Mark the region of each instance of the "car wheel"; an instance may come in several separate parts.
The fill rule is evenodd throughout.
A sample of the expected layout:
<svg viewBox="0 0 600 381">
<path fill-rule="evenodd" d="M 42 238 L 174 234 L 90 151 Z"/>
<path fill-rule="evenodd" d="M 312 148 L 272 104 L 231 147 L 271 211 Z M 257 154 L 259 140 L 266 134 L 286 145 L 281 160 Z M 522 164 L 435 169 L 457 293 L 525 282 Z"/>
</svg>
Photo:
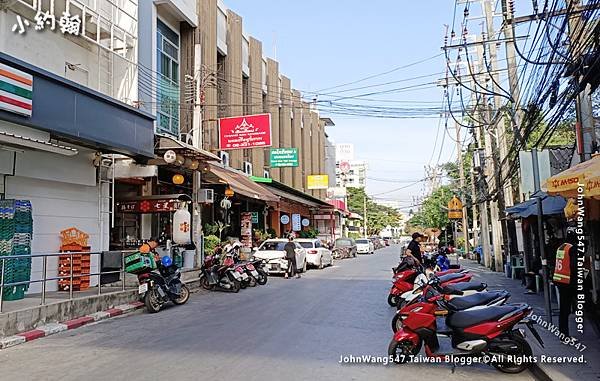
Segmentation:
<svg viewBox="0 0 600 381">
<path fill-rule="evenodd" d="M 303 264 L 303 267 L 301 272 L 304 273 L 306 273 L 307 269 L 307 264 L 306 259 Z"/>
<path fill-rule="evenodd" d="M 323 259 L 322 255 L 319 260 L 319 265 L 318 267 L 321 271 L 324 268 Z"/>
</svg>

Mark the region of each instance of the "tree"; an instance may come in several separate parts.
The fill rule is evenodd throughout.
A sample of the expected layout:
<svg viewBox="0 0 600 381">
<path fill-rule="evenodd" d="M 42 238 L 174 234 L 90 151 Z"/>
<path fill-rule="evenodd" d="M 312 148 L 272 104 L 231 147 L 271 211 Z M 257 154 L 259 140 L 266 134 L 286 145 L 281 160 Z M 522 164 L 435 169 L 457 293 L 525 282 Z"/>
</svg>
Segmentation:
<svg viewBox="0 0 600 381">
<path fill-rule="evenodd" d="M 448 218 L 447 207 L 448 203 L 455 193 L 452 190 L 449 185 L 443 185 L 431 193 L 423 202 L 420 208 L 409 221 L 409 225 L 413 227 L 426 228 L 436 228 L 440 229 L 445 228 L 450 224 L 450 220 Z"/>
<path fill-rule="evenodd" d="M 365 197 L 367 204 L 367 216 L 362 216 L 367 218 L 368 230 L 368 235 L 377 234 L 388 226 L 396 226 L 399 224 L 401 217 L 399 212 L 393 208 L 377 204 L 366 194 L 364 188 L 347 188 L 348 209 L 352 212 L 362 215 L 364 214 L 364 203 Z"/>
</svg>

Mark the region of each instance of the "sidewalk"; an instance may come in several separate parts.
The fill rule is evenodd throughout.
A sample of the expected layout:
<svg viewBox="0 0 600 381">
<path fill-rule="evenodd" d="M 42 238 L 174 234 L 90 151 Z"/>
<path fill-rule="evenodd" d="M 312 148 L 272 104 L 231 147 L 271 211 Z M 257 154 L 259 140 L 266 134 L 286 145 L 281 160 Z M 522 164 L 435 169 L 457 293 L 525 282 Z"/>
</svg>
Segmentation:
<svg viewBox="0 0 600 381">
<path fill-rule="evenodd" d="M 554 381 L 571 380 L 600 380 L 600 338 L 588 320 L 584 328 L 585 336 L 578 335 L 572 319 L 571 322 L 570 332 L 572 336 L 588 347 L 582 352 L 569 345 L 562 343 L 556 335 L 538 324 L 536 328 L 543 340 L 545 348 L 540 348 L 535 339 L 531 340 L 534 354 L 538 356 L 542 354 L 549 356 L 579 356 L 583 353 L 586 364 L 557 364 L 537 363 L 542 371 Z M 463 259 L 460 263 L 465 268 L 469 269 L 474 275 L 473 280 L 488 283 L 488 290 L 505 289 L 512 293 L 509 302 L 525 302 L 533 307 L 533 313 L 540 317 L 545 321 L 549 320 L 545 314 L 543 294 L 525 294 L 525 288 L 521 285 L 521 281 L 507 278 L 504 273 L 492 272 L 474 261 Z M 552 323 L 558 327 L 558 306 L 553 303 Z"/>
</svg>

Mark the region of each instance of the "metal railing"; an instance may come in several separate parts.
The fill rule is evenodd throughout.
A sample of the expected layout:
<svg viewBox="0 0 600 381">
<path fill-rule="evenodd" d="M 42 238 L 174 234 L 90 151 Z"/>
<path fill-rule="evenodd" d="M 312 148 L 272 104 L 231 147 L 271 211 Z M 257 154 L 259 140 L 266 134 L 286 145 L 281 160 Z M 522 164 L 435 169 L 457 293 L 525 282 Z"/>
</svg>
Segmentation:
<svg viewBox="0 0 600 381">
<path fill-rule="evenodd" d="M 52 253 L 45 253 L 25 255 L 18 255 L 0 256 L 0 314 L 3 310 L 4 298 L 4 291 L 5 287 L 11 287 L 41 283 L 40 301 L 40 305 L 46 305 L 47 282 L 58 281 L 65 279 L 69 279 L 69 300 L 73 300 L 73 282 L 74 278 L 89 277 L 98 277 L 97 291 L 97 295 L 102 295 L 102 284 L 101 279 L 102 275 L 113 274 L 120 274 L 121 291 L 126 290 L 124 257 L 136 250 L 130 250 L 128 251 L 119 251 L 121 255 L 121 266 L 119 270 L 101 271 L 102 257 L 106 252 L 74 252 Z M 33 263 L 34 258 L 42 258 L 42 277 L 39 279 L 17 282 L 5 283 L 5 268 L 6 261 L 17 259 L 28 259 Z M 99 272 L 94 272 L 90 269 L 88 273 L 79 272 L 73 275 L 73 257 L 77 255 L 89 255 L 91 265 L 91 257 L 95 255 L 99 258 L 98 264 Z M 47 277 L 48 268 L 48 259 L 53 257 L 69 257 L 70 270 L 68 275 Z M 59 275 L 59 267 L 57 262 L 57 275 Z"/>
</svg>

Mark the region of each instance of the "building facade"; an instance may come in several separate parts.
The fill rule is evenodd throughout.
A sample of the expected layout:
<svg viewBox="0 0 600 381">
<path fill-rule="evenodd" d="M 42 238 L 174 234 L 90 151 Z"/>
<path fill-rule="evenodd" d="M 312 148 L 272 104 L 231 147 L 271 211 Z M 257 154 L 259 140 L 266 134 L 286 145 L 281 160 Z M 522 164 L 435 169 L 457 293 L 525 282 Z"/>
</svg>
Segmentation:
<svg viewBox="0 0 600 381">
<path fill-rule="evenodd" d="M 90 4 L 67 0 L 51 2 L 17 0 L 0 13 L 0 198 L 29 200 L 32 206 L 33 234 L 30 250 L 35 253 L 58 252 L 60 232 L 73 226 L 89 235 L 89 246 L 92 251 L 108 250 L 109 238 L 111 183 L 102 167 L 112 161 L 113 155 L 143 161 L 153 157 L 154 135 L 153 116 L 137 108 L 139 104 L 140 73 L 138 60 L 139 38 L 138 2 L 133 0 L 116 3 L 105 0 L 96 1 Z M 31 280 L 41 279 L 42 259 L 36 257 L 31 264 Z M 57 257 L 50 257 L 47 264 L 47 277 L 55 277 L 57 273 Z M 98 256 L 92 256 L 91 270 L 99 270 Z M 47 290 L 56 290 L 57 281 L 47 283 Z M 40 287 L 39 283 L 30 287 L 29 292 L 36 292 Z M 91 279 L 92 287 L 98 279 Z"/>
</svg>

